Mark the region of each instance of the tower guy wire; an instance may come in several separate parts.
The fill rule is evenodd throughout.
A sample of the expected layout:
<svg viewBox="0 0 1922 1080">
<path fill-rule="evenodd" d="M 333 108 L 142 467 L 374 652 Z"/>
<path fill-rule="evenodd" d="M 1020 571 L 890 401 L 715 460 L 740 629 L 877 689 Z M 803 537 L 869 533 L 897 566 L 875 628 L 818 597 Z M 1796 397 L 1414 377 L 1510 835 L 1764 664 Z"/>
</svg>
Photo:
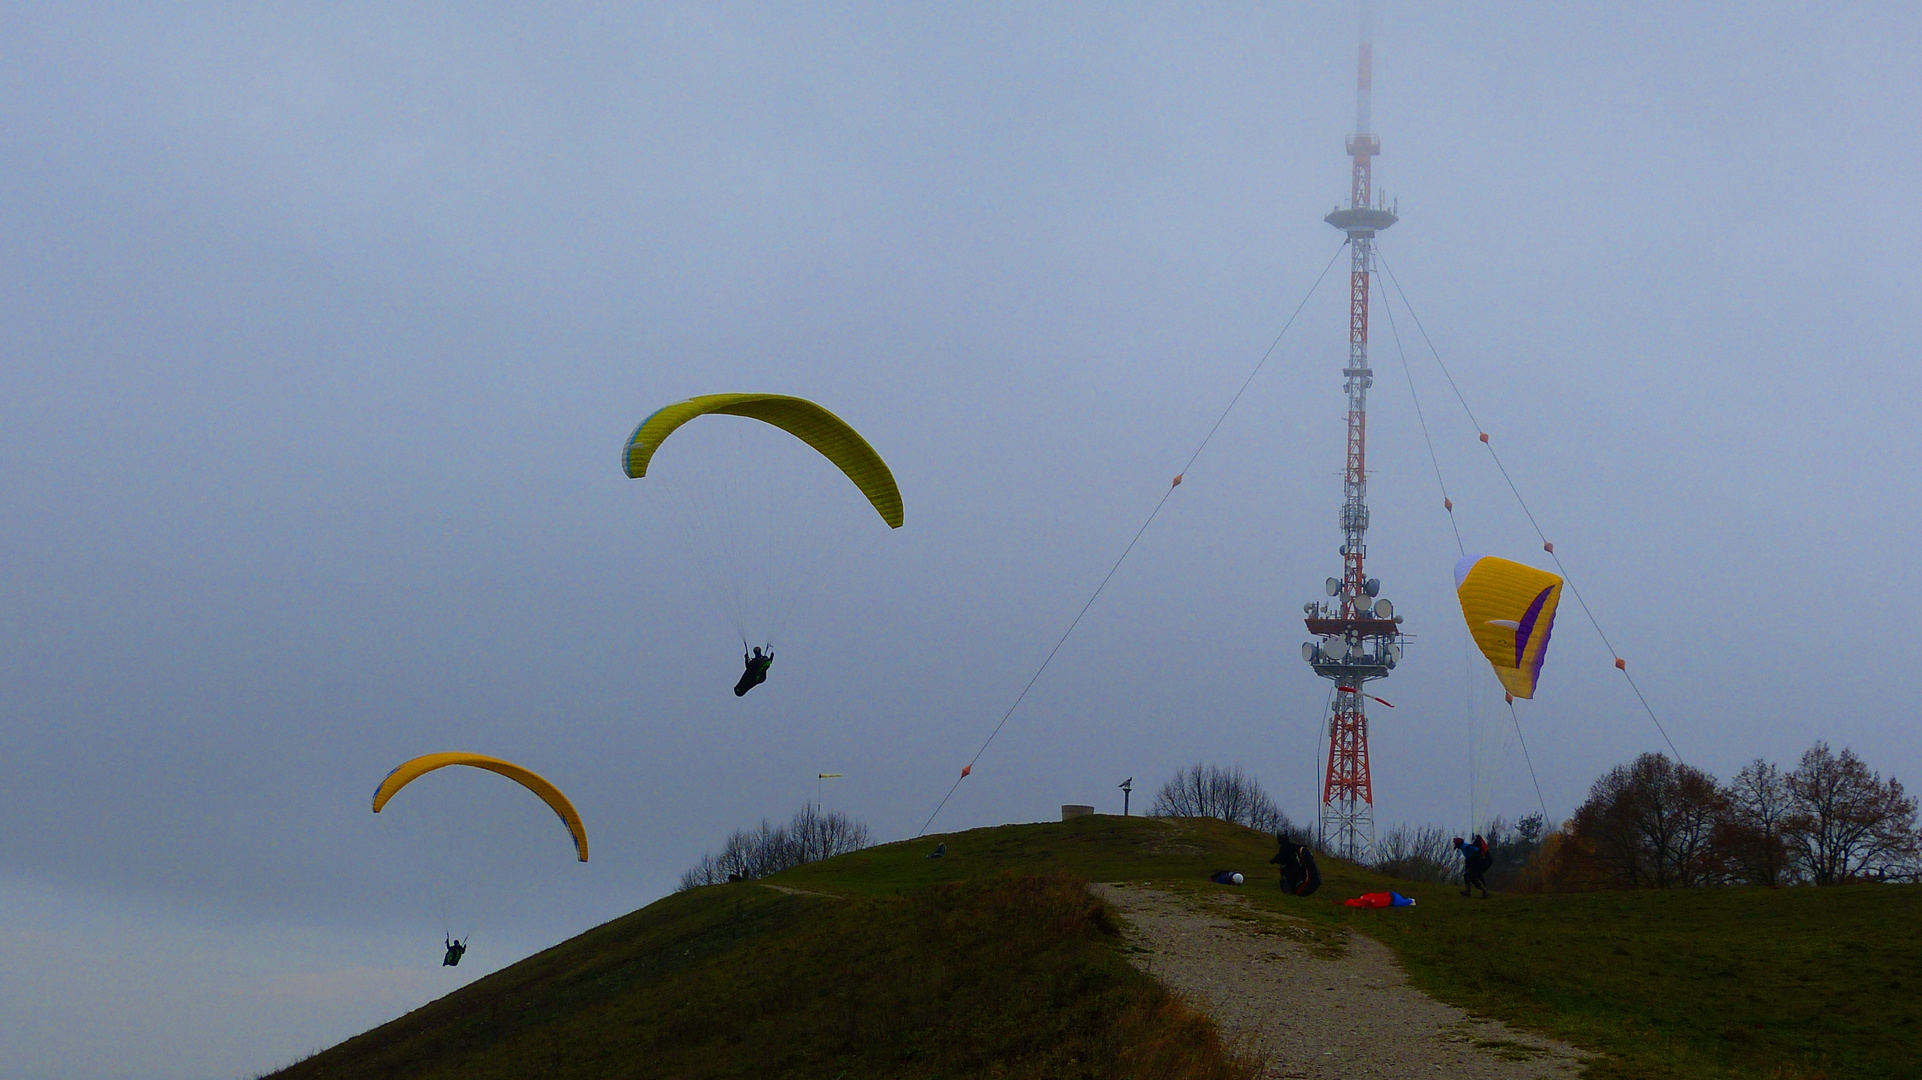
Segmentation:
<svg viewBox="0 0 1922 1080">
<path fill-rule="evenodd" d="M 1443 475 L 1421 404 L 1419 391 L 1413 377 L 1393 313 L 1393 303 L 1384 303 L 1384 310 L 1388 316 L 1400 361 L 1439 488 L 1444 497 L 1444 508 L 1458 545 L 1458 555 L 1466 556 L 1465 546 L 1453 510 L 1452 500 L 1448 495 Z M 1516 735 L 1523 751 L 1524 759 L 1542 811 L 1544 823 L 1549 819 L 1546 805 L 1519 722 L 1519 717 L 1511 696 L 1507 701 Z M 1471 819 L 1476 815 L 1475 802 L 1471 795 L 1470 805 Z M 1474 762 L 1471 754 L 1471 778 L 1474 772 Z"/>
<path fill-rule="evenodd" d="M 1551 558 L 1590 623 L 1613 657 L 1615 667 L 1622 673 L 1645 712 L 1649 717 L 1678 763 L 1684 760 L 1658 716 L 1628 669 L 1626 661 L 1615 648 L 1545 533 L 1493 445 L 1490 436 L 1474 414 L 1459 386 L 1443 360 L 1385 257 L 1377 247 L 1378 261 L 1419 331 L 1432 356 L 1477 432 L 1478 437 L 1541 541 L 1544 550 Z"/>
<path fill-rule="evenodd" d="M 925 835 L 932 823 L 1029 693 L 1173 494 L 1272 355 L 1327 276 L 1347 244 L 1345 239 L 1334 251 L 1327 263 L 1265 351 L 1145 519 L 996 725 L 969 761 L 915 836 Z"/>
<path fill-rule="evenodd" d="M 1391 327 L 1391 334 L 1395 342 L 1400 363 L 1410 390 L 1411 399 L 1431 462 L 1440 492 L 1444 498 L 1444 508 L 1458 545 L 1458 554 L 1465 556 L 1465 547 L 1453 510 L 1452 500 L 1449 496 L 1429 429 L 1425 421 L 1425 415 L 1394 315 L 1392 303 L 1384 303 L 1383 308 Z"/>
</svg>

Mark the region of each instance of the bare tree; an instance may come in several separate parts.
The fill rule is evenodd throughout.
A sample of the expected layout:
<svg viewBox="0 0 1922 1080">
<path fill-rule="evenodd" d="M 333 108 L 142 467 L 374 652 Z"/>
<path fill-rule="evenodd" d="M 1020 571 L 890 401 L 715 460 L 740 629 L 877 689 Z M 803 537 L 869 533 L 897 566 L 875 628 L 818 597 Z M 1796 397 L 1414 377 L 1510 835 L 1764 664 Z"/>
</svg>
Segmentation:
<svg viewBox="0 0 1922 1080">
<path fill-rule="evenodd" d="M 1445 883 L 1459 879 L 1466 866 L 1446 830 L 1436 826 L 1397 826 L 1377 835 L 1372 867 L 1380 872 L 1403 880 Z M 1483 827 L 1493 862 L 1487 876 L 1492 887 L 1509 888 L 1521 884 L 1543 843 L 1545 824 L 1542 814 L 1534 813 L 1520 819 L 1512 825 L 1500 816 Z M 1539 886 L 1531 879 L 1528 884 Z"/>
<path fill-rule="evenodd" d="M 1726 816 L 1716 829 L 1714 845 L 1723 854 L 1729 879 L 1737 882 L 1773 887 L 1783 884 L 1791 867 L 1784 829 L 1794 806 L 1785 778 L 1777 766 L 1758 757 L 1743 768 L 1725 789 Z"/>
<path fill-rule="evenodd" d="M 677 891 L 684 891 L 702 886 L 727 881 L 727 876 L 719 867 L 718 860 L 712 852 L 704 854 L 697 863 L 683 874 L 677 886 Z"/>
<path fill-rule="evenodd" d="M 1796 867 L 1810 880 L 1820 885 L 1838 884 L 1868 876 L 1883 876 L 1882 869 L 1902 869 L 1918 857 L 1917 799 L 1906 796 L 1901 785 L 1893 777 L 1885 781 L 1847 747 L 1837 756 L 1825 742 L 1818 742 L 1803 755 L 1796 769 L 1784 777 L 1793 808 L 1783 823 L 1783 835 Z"/>
<path fill-rule="evenodd" d="M 1720 881 L 1719 857 L 1711 842 L 1716 824 L 1724 818 L 1725 796 L 1712 775 L 1649 752 L 1626 766 L 1618 766 L 1598 780 L 1572 819 L 1567 854 L 1591 862 L 1587 875 L 1599 883 L 1634 888 L 1670 888 L 1699 886 Z"/>
<path fill-rule="evenodd" d="M 811 804 L 796 814 L 786 826 L 775 827 L 763 819 L 757 828 L 730 833 L 719 854 L 704 854 L 700 862 L 683 874 L 678 887 L 681 891 L 731 881 L 758 879 L 801 865 L 872 846 L 872 836 L 867 826 L 836 812 L 822 812 Z"/>
<path fill-rule="evenodd" d="M 1445 883 L 1457 876 L 1461 868 L 1461 860 L 1454 850 L 1450 838 L 1442 828 L 1435 826 L 1412 827 L 1403 825 L 1391 828 L 1378 835 L 1375 840 L 1373 868 L 1386 875 L 1410 881 Z"/>
<path fill-rule="evenodd" d="M 822 812 L 811 804 L 796 815 L 787 828 L 788 838 L 794 849 L 792 853 L 795 865 L 826 859 L 871 846 L 872 838 L 867 826 L 838 813 Z"/>
<path fill-rule="evenodd" d="M 1230 769 L 1198 763 L 1188 768 L 1181 769 L 1158 790 L 1151 814 L 1155 816 L 1190 817 L 1211 817 L 1273 833 L 1290 831 L 1292 826 L 1288 818 L 1270 798 L 1257 780 L 1245 774 L 1239 766 Z"/>
</svg>

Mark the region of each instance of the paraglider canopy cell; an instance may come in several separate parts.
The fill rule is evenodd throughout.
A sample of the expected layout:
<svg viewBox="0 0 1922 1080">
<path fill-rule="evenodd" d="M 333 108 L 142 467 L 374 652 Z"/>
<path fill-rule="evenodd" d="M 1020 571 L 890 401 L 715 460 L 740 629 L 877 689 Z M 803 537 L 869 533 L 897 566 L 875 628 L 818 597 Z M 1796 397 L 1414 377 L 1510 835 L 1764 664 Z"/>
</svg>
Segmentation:
<svg viewBox="0 0 1922 1080">
<path fill-rule="evenodd" d="M 1544 661 L 1563 584 L 1560 576 L 1499 557 L 1470 557 L 1458 561 L 1455 573 L 1458 595 L 1467 627 L 1481 653 L 1488 660 L 1506 691 L 1517 698 L 1532 699 Z"/>
<path fill-rule="evenodd" d="M 658 410 L 643 420 L 631 435 L 623 451 L 623 468 L 629 478 L 645 477 L 651 457 L 672 432 L 697 417 L 710 414 L 736 415 L 759 420 L 792 434 L 834 464 L 857 486 L 891 528 L 900 528 L 905 520 L 902 499 L 891 469 L 867 441 L 846 422 L 813 401 L 782 395 L 737 393 L 699 396 Z"/>
<path fill-rule="evenodd" d="M 554 785 L 534 772 L 514 763 L 484 755 L 459 752 L 448 752 L 421 756 L 402 763 L 387 775 L 377 789 L 372 800 L 372 811 L 377 814 L 400 790 L 420 777 L 439 769 L 457 765 L 491 771 L 519 783 L 544 801 L 560 818 L 571 836 L 580 862 L 588 861 L 588 840 L 581 817 L 567 797 Z"/>
</svg>

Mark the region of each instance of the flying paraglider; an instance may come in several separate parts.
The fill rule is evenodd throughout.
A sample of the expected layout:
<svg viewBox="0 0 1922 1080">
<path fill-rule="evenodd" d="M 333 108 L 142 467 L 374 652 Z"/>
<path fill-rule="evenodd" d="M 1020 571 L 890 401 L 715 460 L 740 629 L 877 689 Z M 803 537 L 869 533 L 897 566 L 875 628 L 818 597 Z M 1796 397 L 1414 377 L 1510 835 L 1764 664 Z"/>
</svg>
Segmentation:
<svg viewBox="0 0 1922 1080">
<path fill-rule="evenodd" d="M 637 425 L 622 449 L 623 472 L 632 480 L 655 475 L 644 488 L 651 497 L 677 503 L 666 516 L 686 525 L 693 563 L 729 614 L 742 641 L 744 670 L 734 689 L 738 698 L 767 680 L 774 643 L 807 587 L 831 563 L 850 556 L 862 540 L 853 522 L 868 522 L 841 482 L 850 482 L 889 528 L 900 528 L 904 520 L 903 499 L 889 466 L 858 431 L 817 403 L 784 395 L 735 393 L 699 396 L 658 409 Z M 698 424 L 669 450 L 665 465 L 653 459 L 677 430 L 709 415 L 743 417 L 759 424 Z M 772 432 L 786 432 L 813 452 L 804 451 Z M 766 642 L 766 648 L 747 656 L 749 641 Z"/>
<path fill-rule="evenodd" d="M 902 497 L 887 463 L 857 431 L 825 408 L 804 399 L 782 395 L 733 393 L 701 396 L 656 410 L 638 425 L 624 447 L 622 458 L 625 475 L 634 480 L 645 476 L 654 453 L 675 430 L 697 417 L 710 414 L 727 414 L 757 419 L 794 435 L 839 468 L 863 493 L 890 528 L 900 528 L 904 520 Z"/>
<path fill-rule="evenodd" d="M 403 788 L 423 775 L 447 766 L 461 765 L 490 771 L 504 776 L 522 785 L 544 801 L 560 818 L 570 834 L 580 862 L 588 861 L 588 839 L 581 817 L 569 800 L 558 788 L 537 774 L 511 762 L 479 754 L 451 752 L 425 755 L 403 763 L 390 772 L 377 789 L 372 800 L 373 813 L 378 814 L 389 800 Z"/>
<path fill-rule="evenodd" d="M 1458 595 L 1467 627 L 1481 653 L 1488 660 L 1507 693 L 1517 698 L 1532 699 L 1544 661 L 1563 584 L 1559 576 L 1503 558 L 1470 556 L 1458 561 L 1455 572 Z"/>
</svg>

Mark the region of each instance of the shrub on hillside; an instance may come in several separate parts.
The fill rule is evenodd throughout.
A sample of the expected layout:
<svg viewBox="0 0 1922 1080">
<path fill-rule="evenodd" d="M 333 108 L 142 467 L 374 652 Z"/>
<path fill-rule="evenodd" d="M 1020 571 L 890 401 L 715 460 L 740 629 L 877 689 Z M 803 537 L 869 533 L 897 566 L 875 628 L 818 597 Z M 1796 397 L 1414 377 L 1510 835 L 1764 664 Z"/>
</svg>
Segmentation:
<svg viewBox="0 0 1922 1080">
<path fill-rule="evenodd" d="M 754 880 L 791 868 L 872 846 L 872 836 L 867 826 L 837 812 L 823 812 L 811 805 L 796 814 L 786 826 L 771 826 L 764 818 L 756 829 L 737 830 L 728 837 L 719 854 L 705 853 L 699 863 L 682 875 L 677 891 L 738 880 Z"/>
<path fill-rule="evenodd" d="M 1491 889 L 1540 891 L 1539 854 L 1546 839 L 1546 820 L 1540 812 L 1526 815 L 1511 824 L 1499 816 L 1489 825 L 1485 837 L 1490 843 L 1494 861 L 1486 876 Z"/>
<path fill-rule="evenodd" d="M 1453 849 L 1450 835 L 1438 826 L 1404 826 L 1392 827 L 1376 837 L 1372 867 L 1385 875 L 1409 881 L 1444 883 L 1460 876 L 1461 859 Z"/>
<path fill-rule="evenodd" d="M 1463 859 L 1453 846 L 1453 836 L 1439 826 L 1395 826 L 1376 837 L 1372 867 L 1380 872 L 1403 880 L 1442 883 L 1459 882 L 1463 869 Z M 1540 888 L 1530 876 L 1530 869 L 1543 842 L 1544 819 L 1540 813 L 1527 815 L 1512 825 L 1499 817 L 1485 826 L 1482 834 L 1489 843 L 1493 862 L 1485 878 L 1493 889 Z"/>
<path fill-rule="evenodd" d="M 1237 766 L 1232 769 L 1198 763 L 1179 771 L 1159 789 L 1150 813 L 1154 816 L 1183 817 L 1211 817 L 1272 833 L 1292 831 L 1291 823 L 1258 782 Z"/>
</svg>

